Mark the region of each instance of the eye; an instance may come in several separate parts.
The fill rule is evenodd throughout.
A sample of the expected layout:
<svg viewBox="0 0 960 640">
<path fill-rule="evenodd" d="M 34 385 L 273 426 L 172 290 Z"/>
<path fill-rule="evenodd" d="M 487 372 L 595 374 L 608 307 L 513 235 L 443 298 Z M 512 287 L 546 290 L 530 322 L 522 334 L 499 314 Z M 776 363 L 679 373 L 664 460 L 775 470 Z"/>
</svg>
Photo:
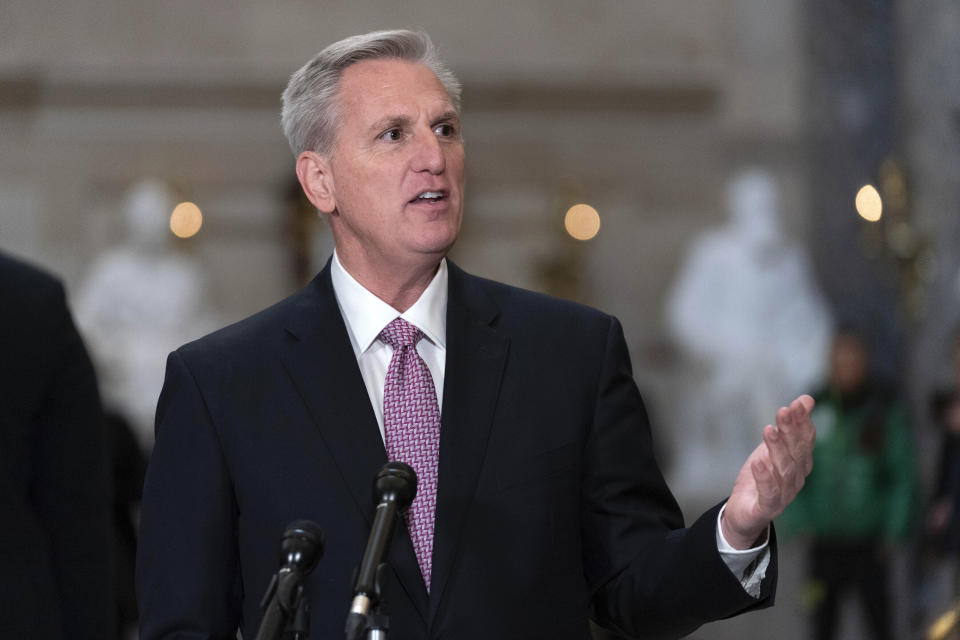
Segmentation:
<svg viewBox="0 0 960 640">
<path fill-rule="evenodd" d="M 448 138 L 455 137 L 457 133 L 456 128 L 452 124 L 448 123 L 444 123 L 437 125 L 434 129 L 434 133 L 440 137 Z"/>
<path fill-rule="evenodd" d="M 382 140 L 392 142 L 399 141 L 402 137 L 402 133 L 401 129 L 395 127 L 384 132 L 378 137 Z"/>
</svg>

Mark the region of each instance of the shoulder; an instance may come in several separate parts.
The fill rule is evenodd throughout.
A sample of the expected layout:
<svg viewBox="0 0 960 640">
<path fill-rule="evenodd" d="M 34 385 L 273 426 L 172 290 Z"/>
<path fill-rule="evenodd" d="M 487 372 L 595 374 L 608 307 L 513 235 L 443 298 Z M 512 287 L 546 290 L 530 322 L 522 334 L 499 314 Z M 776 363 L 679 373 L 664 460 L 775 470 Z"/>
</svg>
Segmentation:
<svg viewBox="0 0 960 640">
<path fill-rule="evenodd" d="M 267 345 L 276 341 L 283 332 L 283 328 L 301 305 L 305 296 L 304 291 L 299 291 L 262 310 L 186 344 L 176 350 L 183 355 L 189 356 L 196 355 L 234 353 L 240 350 L 255 348 L 259 345 Z"/>
<path fill-rule="evenodd" d="M 31 307 L 65 306 L 64 289 L 59 279 L 42 269 L 5 254 L 0 253 L 0 294 L 7 300 L 12 300 L 21 305 L 27 304 Z"/>
<path fill-rule="evenodd" d="M 45 270 L 4 254 L 0 254 L 0 297 L 4 302 L 4 312 L 0 317 L 0 325 L 4 334 L 0 339 L 0 345 L 8 350 L 8 357 L 12 353 L 21 353 L 23 358 L 30 358 L 25 352 L 32 352 L 36 358 L 39 353 L 51 355 L 63 347 L 63 339 L 72 337 L 75 331 L 67 303 L 65 290 L 60 280 Z"/>
<path fill-rule="evenodd" d="M 486 325 L 502 339 L 508 340 L 514 364 L 527 361 L 539 371 L 545 366 L 554 366 L 574 377 L 586 379 L 585 371 L 599 371 L 612 356 L 618 361 L 629 362 L 628 349 L 621 325 L 613 316 L 585 305 L 474 276 L 457 274 L 451 269 L 450 297 L 448 304 L 448 336 L 466 319 Z M 463 305 L 460 310 L 453 305 Z"/>
<path fill-rule="evenodd" d="M 270 353 L 274 353 L 287 336 L 287 331 L 296 324 L 297 319 L 319 313 L 320 304 L 318 286 L 316 280 L 295 293 L 260 311 L 180 347 L 175 352 L 191 365 L 223 366 L 261 358 Z M 330 304 L 336 305 L 335 301 L 331 299 Z"/>
</svg>

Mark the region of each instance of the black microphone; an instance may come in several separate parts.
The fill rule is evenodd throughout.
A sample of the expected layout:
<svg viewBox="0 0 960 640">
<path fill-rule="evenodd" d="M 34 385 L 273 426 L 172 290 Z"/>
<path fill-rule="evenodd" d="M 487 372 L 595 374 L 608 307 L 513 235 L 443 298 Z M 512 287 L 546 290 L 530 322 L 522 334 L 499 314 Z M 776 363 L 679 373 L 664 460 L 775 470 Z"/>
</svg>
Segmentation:
<svg viewBox="0 0 960 640">
<path fill-rule="evenodd" d="M 278 573 L 274 575 L 260 606 L 266 610 L 255 640 L 270 640 L 279 639 L 291 617 L 296 615 L 298 626 L 308 627 L 309 604 L 303 597 L 303 583 L 305 579 L 315 567 L 322 556 L 325 542 L 324 533 L 318 525 L 308 520 L 299 520 L 289 524 L 283 534 L 280 546 L 280 557 L 281 567 Z M 306 637 L 309 628 L 295 629 L 295 637 Z"/>
<path fill-rule="evenodd" d="M 380 576 L 392 533 L 400 514 L 410 506 L 416 494 L 417 479 L 414 470 L 404 462 L 392 461 L 384 465 L 374 480 L 374 501 L 377 505 L 367 544 L 354 582 L 353 593 L 354 597 L 347 620 L 345 632 L 347 640 L 359 638 L 363 631 L 371 608 L 378 604 L 380 597 Z"/>
<path fill-rule="evenodd" d="M 323 556 L 325 537 L 321 528 L 314 522 L 307 520 L 298 520 L 288 525 L 283 534 L 280 547 L 281 572 L 286 568 L 300 571 L 304 577 L 309 575 Z"/>
</svg>

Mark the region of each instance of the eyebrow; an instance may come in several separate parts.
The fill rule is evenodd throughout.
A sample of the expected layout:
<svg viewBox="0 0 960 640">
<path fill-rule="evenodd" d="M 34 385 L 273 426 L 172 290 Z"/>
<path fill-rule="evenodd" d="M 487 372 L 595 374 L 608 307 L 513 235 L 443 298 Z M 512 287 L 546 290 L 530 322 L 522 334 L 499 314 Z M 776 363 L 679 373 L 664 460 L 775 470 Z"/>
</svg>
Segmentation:
<svg viewBox="0 0 960 640">
<path fill-rule="evenodd" d="M 382 118 L 371 125 L 370 130 L 376 132 L 382 131 L 396 127 L 405 127 L 410 125 L 412 121 L 410 117 L 406 116 L 387 116 Z"/>
<path fill-rule="evenodd" d="M 412 118 L 404 115 L 391 115 L 380 119 L 371 125 L 370 129 L 375 132 L 384 131 L 391 128 L 398 127 L 409 127 L 412 123 Z M 431 125 L 446 121 L 454 121 L 459 122 L 459 115 L 453 110 L 448 110 L 439 115 L 431 121 Z"/>
<path fill-rule="evenodd" d="M 452 110 L 448 110 L 443 113 L 439 116 L 433 120 L 433 124 L 446 121 L 455 121 L 459 122 L 459 116 L 456 111 Z"/>
</svg>

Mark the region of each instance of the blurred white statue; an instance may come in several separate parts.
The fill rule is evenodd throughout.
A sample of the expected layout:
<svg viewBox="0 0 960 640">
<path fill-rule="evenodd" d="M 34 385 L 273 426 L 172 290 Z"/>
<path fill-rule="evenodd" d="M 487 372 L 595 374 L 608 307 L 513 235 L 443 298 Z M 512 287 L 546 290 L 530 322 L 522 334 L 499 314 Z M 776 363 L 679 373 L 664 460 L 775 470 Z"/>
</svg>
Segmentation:
<svg viewBox="0 0 960 640">
<path fill-rule="evenodd" d="M 130 421 L 142 445 L 147 448 L 152 447 L 154 414 L 165 371 L 165 363 L 168 353 L 188 341 L 201 336 L 216 326 L 216 317 L 210 310 L 201 270 L 195 261 L 172 250 L 169 218 L 176 201 L 163 181 L 148 178 L 135 183 L 126 195 L 123 208 L 125 231 L 124 243 L 103 253 L 97 258 L 77 292 L 75 306 L 78 323 L 89 345 L 95 362 L 105 403 Z"/>
<path fill-rule="evenodd" d="M 810 262 L 802 248 L 785 237 L 780 227 L 777 186 L 769 173 L 760 169 L 749 169 L 736 176 L 727 187 L 728 224 L 703 234 L 693 242 L 667 303 L 667 322 L 673 336 L 685 355 L 698 366 L 701 374 L 686 392 L 688 402 L 682 444 L 676 453 L 677 477 L 689 493 L 709 490 L 716 482 L 729 483 L 748 454 L 759 442 L 763 426 L 771 422 L 777 408 L 820 383 L 826 369 L 832 326 L 827 306 L 814 284 Z"/>
</svg>

